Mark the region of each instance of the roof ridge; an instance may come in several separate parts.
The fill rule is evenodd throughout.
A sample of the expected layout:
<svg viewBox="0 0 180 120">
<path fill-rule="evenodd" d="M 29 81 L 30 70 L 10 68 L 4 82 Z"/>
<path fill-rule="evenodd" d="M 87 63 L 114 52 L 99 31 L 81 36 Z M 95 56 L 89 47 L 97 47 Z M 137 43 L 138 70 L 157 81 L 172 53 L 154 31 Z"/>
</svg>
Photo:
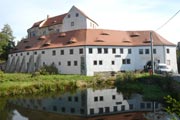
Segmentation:
<svg viewBox="0 0 180 120">
<path fill-rule="evenodd" d="M 75 8 L 82 14 L 87 18 L 92 21 L 97 25 L 99 26 L 97 22 L 93 20 L 89 17 L 81 10 L 74 5 L 73 4 L 72 9 L 74 7 Z"/>
</svg>

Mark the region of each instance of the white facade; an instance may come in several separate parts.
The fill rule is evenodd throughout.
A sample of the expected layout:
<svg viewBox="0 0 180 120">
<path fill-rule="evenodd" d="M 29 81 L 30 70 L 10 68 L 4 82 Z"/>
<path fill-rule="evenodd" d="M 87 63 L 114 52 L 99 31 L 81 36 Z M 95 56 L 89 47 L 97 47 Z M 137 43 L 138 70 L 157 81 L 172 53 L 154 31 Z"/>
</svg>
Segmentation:
<svg viewBox="0 0 180 120">
<path fill-rule="evenodd" d="M 62 31 L 64 32 L 73 30 L 84 29 L 94 29 L 98 27 L 96 23 L 85 16 L 82 12 L 78 10 L 73 6 L 69 12 L 68 13 L 63 20 L 63 29 Z"/>
<path fill-rule="evenodd" d="M 9 55 L 9 58 L 7 63 L 6 72 L 33 72 L 41 67 L 41 66 L 54 64 L 58 69 L 59 72 L 63 74 L 82 74 L 86 75 L 91 76 L 98 72 L 124 71 L 128 71 L 143 70 L 145 65 L 151 60 L 151 51 L 150 46 L 139 44 L 141 45 L 134 45 L 130 44 L 124 45 L 119 44 L 109 45 L 103 45 L 105 40 L 103 40 L 102 44 L 97 43 L 92 45 L 86 45 L 86 38 L 95 35 L 85 31 L 77 33 L 84 37 L 79 37 L 80 40 L 75 42 L 83 41 L 83 44 L 78 44 L 73 46 L 73 42 L 71 45 L 63 45 L 59 47 L 55 47 L 45 48 L 41 47 L 38 49 L 36 45 L 34 49 L 24 49 L 20 50 Z M 44 35 L 50 41 L 54 41 L 53 37 L 49 38 L 49 34 L 54 33 L 58 33 L 72 32 L 67 35 L 68 42 L 73 37 L 79 38 L 75 36 L 75 30 L 86 30 L 91 29 L 95 30 L 98 26 L 97 23 L 92 20 L 83 13 L 80 10 L 73 6 L 67 14 L 59 15 L 63 23 L 59 22 L 59 24 L 53 24 L 58 21 L 52 21 L 57 17 L 49 18 L 41 22 L 35 24 L 32 28 L 28 29 L 28 34 L 29 38 L 27 43 L 22 41 L 23 48 L 31 42 L 32 38 L 36 38 L 31 46 L 37 42 L 40 36 Z M 167 44 L 166 40 L 165 44 L 159 45 L 154 45 L 154 58 L 155 62 L 160 63 L 165 63 L 171 67 L 176 74 L 177 72 L 176 50 L 176 46 L 171 44 Z M 109 33 L 111 34 L 100 36 L 104 39 L 108 38 L 114 32 L 110 31 L 104 33 L 102 29 L 102 33 L 105 34 Z M 39 46 L 43 46 L 46 42 L 42 40 Z M 131 37 L 125 36 L 124 39 L 133 39 L 131 34 Z M 63 36 L 59 41 L 54 44 L 56 44 L 64 40 Z M 136 37 L 136 39 L 142 37 L 139 34 L 133 34 L 140 37 Z M 112 39 L 119 39 L 112 36 Z M 142 36 L 144 36 L 145 32 L 143 32 Z M 47 25 L 52 23 L 52 25 L 46 26 Z M 117 37 L 117 30 L 115 34 Z M 72 36 L 68 36 L 68 35 L 74 34 Z M 121 35 L 129 35 L 124 33 L 124 34 Z M 123 32 L 119 32 L 120 35 Z M 98 39 L 98 34 L 96 39 Z M 60 44 L 65 44 L 64 42 Z M 43 24 L 46 24 L 44 27 Z M 130 42 L 133 40 L 129 40 Z M 63 54 L 61 53 L 63 50 Z"/>
</svg>

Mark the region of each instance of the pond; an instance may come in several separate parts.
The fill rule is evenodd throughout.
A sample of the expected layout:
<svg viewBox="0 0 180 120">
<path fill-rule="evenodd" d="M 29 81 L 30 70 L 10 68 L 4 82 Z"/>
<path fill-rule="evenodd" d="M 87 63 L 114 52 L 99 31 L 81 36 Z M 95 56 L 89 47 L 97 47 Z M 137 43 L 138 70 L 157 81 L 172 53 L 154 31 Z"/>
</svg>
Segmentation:
<svg viewBox="0 0 180 120">
<path fill-rule="evenodd" d="M 141 120 L 145 120 L 144 116 L 147 112 L 155 110 L 157 111 L 161 109 L 161 104 L 157 102 L 147 101 L 143 101 L 142 96 L 138 94 L 132 94 L 130 98 L 126 98 L 121 92 L 117 92 L 116 88 L 103 89 L 99 90 L 94 90 L 93 88 L 89 88 L 84 90 L 78 90 L 74 92 L 68 92 L 61 94 L 43 96 L 29 97 L 30 96 L 25 97 L 11 98 L 6 99 L 5 103 L 5 107 L 0 112 L 0 120 Z"/>
</svg>

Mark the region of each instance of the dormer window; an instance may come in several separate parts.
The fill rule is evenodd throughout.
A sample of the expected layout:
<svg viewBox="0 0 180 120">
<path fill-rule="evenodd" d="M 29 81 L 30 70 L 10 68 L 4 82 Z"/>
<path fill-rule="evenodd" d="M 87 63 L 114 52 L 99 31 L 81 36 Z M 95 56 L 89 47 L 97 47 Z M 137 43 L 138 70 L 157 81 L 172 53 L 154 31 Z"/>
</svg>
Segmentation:
<svg viewBox="0 0 180 120">
<path fill-rule="evenodd" d="M 76 13 L 76 17 L 80 16 L 79 15 L 79 13 Z"/>
<path fill-rule="evenodd" d="M 72 15 L 68 14 L 68 18 L 72 17 L 70 16 Z"/>
<path fill-rule="evenodd" d="M 74 26 L 74 22 L 71 22 L 71 26 Z"/>
</svg>

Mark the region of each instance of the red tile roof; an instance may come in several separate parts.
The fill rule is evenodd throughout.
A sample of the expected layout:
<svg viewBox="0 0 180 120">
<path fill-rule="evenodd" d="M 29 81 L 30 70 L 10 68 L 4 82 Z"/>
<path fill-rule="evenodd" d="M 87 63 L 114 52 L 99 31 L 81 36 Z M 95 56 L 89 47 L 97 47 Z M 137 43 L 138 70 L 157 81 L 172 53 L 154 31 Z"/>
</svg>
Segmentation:
<svg viewBox="0 0 180 120">
<path fill-rule="evenodd" d="M 21 41 L 16 47 L 16 50 L 12 51 L 15 52 L 30 50 L 34 50 L 52 48 L 64 47 L 75 46 L 80 46 L 84 45 L 93 46 L 140 46 L 149 46 L 150 44 L 149 37 L 150 39 L 150 32 L 152 32 L 152 36 L 154 43 L 154 45 L 163 45 L 174 46 L 176 45 L 168 41 L 155 32 L 153 31 L 121 31 L 113 30 L 95 29 L 80 29 L 82 30 L 67 31 L 69 32 L 61 33 L 56 33 L 44 36 L 36 37 L 29 38 Z"/>
<path fill-rule="evenodd" d="M 33 27 L 47 27 L 48 26 L 56 25 L 56 24 L 62 24 L 64 17 L 67 15 L 67 13 L 61 15 L 58 15 L 59 16 L 51 17 L 51 18 L 47 18 L 47 20 L 42 20 L 42 21 L 40 21 L 33 24 L 33 26 L 31 28 L 33 28 Z M 43 22 L 44 22 L 42 26 L 39 25 Z M 45 22 L 44 21 L 45 21 Z"/>
</svg>

